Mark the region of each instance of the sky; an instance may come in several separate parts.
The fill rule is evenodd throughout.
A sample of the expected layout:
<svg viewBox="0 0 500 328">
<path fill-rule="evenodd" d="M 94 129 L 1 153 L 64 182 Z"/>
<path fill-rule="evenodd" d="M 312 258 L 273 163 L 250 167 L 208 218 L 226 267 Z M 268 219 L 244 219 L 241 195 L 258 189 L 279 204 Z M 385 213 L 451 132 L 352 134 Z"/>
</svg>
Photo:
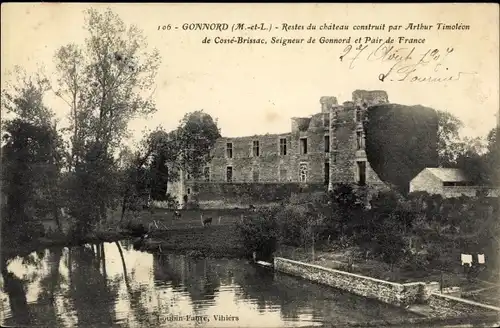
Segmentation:
<svg viewBox="0 0 500 328">
<path fill-rule="evenodd" d="M 201 109 L 217 119 L 223 136 L 231 137 L 291 131 L 291 117 L 313 115 L 321 110 L 320 96 L 336 96 L 340 103 L 351 100 L 352 90 L 387 90 L 390 102 L 408 105 L 422 105 L 451 112 L 464 122 L 463 135 L 484 136 L 497 124 L 499 108 L 499 7 L 494 4 L 234 4 L 105 4 L 10 3 L 2 4 L 1 29 L 2 46 L 1 59 L 3 85 L 8 77 L 9 70 L 18 65 L 30 72 L 41 64 L 49 75 L 54 71 L 53 56 L 58 48 L 69 43 L 83 43 L 86 33 L 83 27 L 83 10 L 91 6 L 100 9 L 111 8 L 128 24 L 137 25 L 147 38 L 149 47 L 160 50 L 162 61 L 156 80 L 154 99 L 159 110 L 147 119 L 136 119 L 131 122 L 132 140 L 138 140 L 145 128 L 150 129 L 160 125 L 169 130 L 175 128 L 186 113 Z M 394 74 L 382 82 L 379 74 L 388 72 L 394 61 L 367 56 L 381 45 L 370 43 L 351 68 L 352 51 L 341 60 L 346 44 L 319 44 L 321 36 L 328 38 L 352 38 L 352 44 L 357 37 L 385 38 L 389 37 L 426 38 L 423 44 L 394 44 L 393 52 L 402 47 L 401 54 L 415 46 L 413 60 L 430 50 L 439 49 L 440 61 L 419 66 L 415 74 L 421 77 L 456 77 L 451 82 L 428 82 L 393 81 Z M 261 45 L 201 44 L 203 37 L 230 37 L 234 35 L 248 37 L 317 38 L 316 44 L 269 44 Z M 183 31 L 183 23 L 236 23 L 273 25 L 272 31 L 219 32 L 215 31 Z M 45 99 L 61 119 L 69 112 L 67 106 L 51 94 Z M 354 25 L 386 24 L 386 31 L 353 31 Z M 284 31 L 282 23 L 319 26 L 316 30 Z M 435 30 L 439 22 L 451 25 L 456 23 L 470 26 L 470 30 Z M 404 30 L 409 23 L 434 25 L 432 30 Z M 322 24 L 349 25 L 349 30 L 318 30 Z M 179 28 L 158 32 L 158 25 L 169 25 Z M 402 26 L 399 30 L 388 32 L 388 26 Z M 440 65 L 439 73 L 432 64 Z M 446 49 L 454 49 L 447 56 Z"/>
</svg>

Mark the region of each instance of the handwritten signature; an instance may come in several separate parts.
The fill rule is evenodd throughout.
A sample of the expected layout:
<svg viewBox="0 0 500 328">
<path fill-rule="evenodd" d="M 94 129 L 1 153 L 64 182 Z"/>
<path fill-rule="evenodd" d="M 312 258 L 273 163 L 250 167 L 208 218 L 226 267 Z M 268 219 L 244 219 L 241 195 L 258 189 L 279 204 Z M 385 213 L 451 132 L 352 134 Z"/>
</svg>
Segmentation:
<svg viewBox="0 0 500 328">
<path fill-rule="evenodd" d="M 345 48 L 340 58 L 343 63 L 345 59 L 349 64 L 349 69 L 354 69 L 357 61 L 363 59 L 369 62 L 390 63 L 391 65 L 387 72 L 378 74 L 378 79 L 383 82 L 387 80 L 401 82 L 428 82 L 435 83 L 453 81 L 457 81 L 465 75 L 476 74 L 475 72 L 466 72 L 460 71 L 456 73 L 449 73 L 449 69 L 446 64 L 446 59 L 454 53 L 454 48 L 448 47 L 445 51 L 434 48 L 428 49 L 422 53 L 417 53 L 416 47 L 398 47 L 388 43 L 384 42 L 372 51 L 370 45 L 360 45 L 356 47 L 349 45 Z M 433 73 L 425 77 L 417 73 L 424 67 L 431 68 Z M 349 59 L 345 56 L 353 54 Z"/>
</svg>

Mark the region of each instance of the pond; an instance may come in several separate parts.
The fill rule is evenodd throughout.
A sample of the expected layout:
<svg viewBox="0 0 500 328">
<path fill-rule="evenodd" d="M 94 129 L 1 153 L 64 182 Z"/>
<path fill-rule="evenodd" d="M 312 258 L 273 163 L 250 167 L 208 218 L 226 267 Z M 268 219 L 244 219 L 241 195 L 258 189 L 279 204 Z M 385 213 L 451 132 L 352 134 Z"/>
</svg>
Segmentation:
<svg viewBox="0 0 500 328">
<path fill-rule="evenodd" d="M 395 319 L 416 317 L 402 309 L 309 282 L 252 265 L 245 260 L 229 259 L 196 259 L 174 254 L 153 254 L 134 250 L 128 242 L 121 242 L 65 248 L 54 248 L 30 254 L 26 257 L 13 259 L 2 273 L 0 318 L 3 325 L 33 325 L 49 327 L 287 327 L 312 326 L 324 323 L 339 325 L 349 322 L 368 322 L 375 320 Z"/>
</svg>

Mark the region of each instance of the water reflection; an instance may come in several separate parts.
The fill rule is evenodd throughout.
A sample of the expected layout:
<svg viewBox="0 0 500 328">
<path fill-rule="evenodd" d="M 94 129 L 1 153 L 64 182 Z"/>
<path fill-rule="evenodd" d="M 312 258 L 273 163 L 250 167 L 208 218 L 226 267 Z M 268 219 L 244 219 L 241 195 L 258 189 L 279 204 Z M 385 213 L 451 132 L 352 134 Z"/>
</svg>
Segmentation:
<svg viewBox="0 0 500 328">
<path fill-rule="evenodd" d="M 24 258 L 17 258 L 2 266 L 2 323 L 6 325 L 38 325 L 50 327 L 184 327 L 204 326 L 209 327 L 273 327 L 311 325 L 326 322 L 337 324 L 355 321 L 368 322 L 375 319 L 393 319 L 413 316 L 399 309 L 284 275 L 276 274 L 238 260 L 192 259 L 184 256 L 169 254 L 163 255 L 143 253 L 133 250 L 128 243 L 104 243 L 70 248 L 55 248 L 32 254 Z M 215 317 L 227 320 L 217 321 Z"/>
</svg>

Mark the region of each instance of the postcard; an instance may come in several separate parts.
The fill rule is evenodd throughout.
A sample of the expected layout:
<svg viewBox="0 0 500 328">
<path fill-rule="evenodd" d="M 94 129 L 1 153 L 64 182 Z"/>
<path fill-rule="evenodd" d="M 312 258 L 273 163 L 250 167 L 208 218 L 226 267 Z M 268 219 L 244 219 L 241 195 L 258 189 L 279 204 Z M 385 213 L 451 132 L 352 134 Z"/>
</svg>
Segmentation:
<svg viewBox="0 0 500 328">
<path fill-rule="evenodd" d="M 43 3 L 3 3 L 1 9 L 1 157 L 0 320 L 3 327 L 269 327 L 498 326 L 500 322 L 500 260 L 499 31 L 499 6 L 494 4 L 246 3 Z"/>
</svg>

